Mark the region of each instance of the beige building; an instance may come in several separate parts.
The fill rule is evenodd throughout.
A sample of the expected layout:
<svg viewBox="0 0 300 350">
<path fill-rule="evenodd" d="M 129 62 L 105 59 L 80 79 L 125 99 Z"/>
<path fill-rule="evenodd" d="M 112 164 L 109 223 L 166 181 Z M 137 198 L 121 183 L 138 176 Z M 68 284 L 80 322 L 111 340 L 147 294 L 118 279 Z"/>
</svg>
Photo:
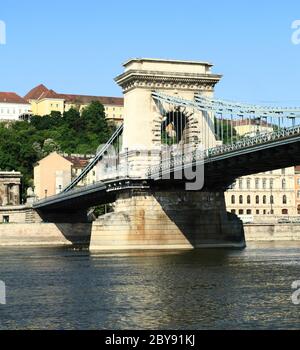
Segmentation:
<svg viewBox="0 0 300 350">
<path fill-rule="evenodd" d="M 261 119 L 253 120 L 255 119 L 244 119 L 246 120 L 241 120 L 233 122 L 233 124 L 232 124 L 238 135 L 243 136 L 253 137 L 257 135 L 259 133 L 268 133 L 273 131 L 274 127 L 274 126 Z"/>
<path fill-rule="evenodd" d="M 4 121 L 5 122 L 17 121 L 22 118 L 22 117 L 27 116 L 31 113 L 31 107 L 29 103 L 24 99 L 15 93 L 13 92 L 0 92 L 0 122 Z"/>
<path fill-rule="evenodd" d="M 285 216 L 283 215 L 293 216 L 297 215 L 295 200 L 295 167 L 289 167 L 291 168 L 277 170 L 258 174 L 240 178 L 236 182 L 225 194 L 227 210 L 238 215 L 262 215 Z"/>
<path fill-rule="evenodd" d="M 300 166 L 296 166 L 295 169 L 295 192 L 296 208 L 297 214 L 300 215 Z"/>
<path fill-rule="evenodd" d="M 94 156 L 90 155 L 85 156 L 79 155 L 73 155 L 59 154 L 54 152 L 49 155 L 38 162 L 34 168 L 34 191 L 38 200 L 42 199 L 61 193 L 63 189 L 69 185 L 73 179 L 77 177 L 88 164 Z M 96 173 L 93 171 L 78 185 L 80 186 L 93 184 L 96 180 Z"/>
<path fill-rule="evenodd" d="M 115 97 L 89 96 L 84 95 L 66 94 L 57 93 L 53 90 L 48 89 L 47 87 L 41 84 L 31 90 L 24 98 L 27 101 L 31 104 L 32 114 L 41 116 L 48 115 L 53 111 L 57 111 L 63 113 L 73 107 L 78 109 L 80 112 L 89 104 L 94 101 L 98 101 L 104 106 L 107 119 L 117 124 L 121 123 L 123 120 L 124 98 Z"/>
<path fill-rule="evenodd" d="M 10 172 L 0 171 L 0 207 L 3 206 L 15 206 L 20 204 L 20 189 L 22 176 L 20 172 Z"/>
</svg>

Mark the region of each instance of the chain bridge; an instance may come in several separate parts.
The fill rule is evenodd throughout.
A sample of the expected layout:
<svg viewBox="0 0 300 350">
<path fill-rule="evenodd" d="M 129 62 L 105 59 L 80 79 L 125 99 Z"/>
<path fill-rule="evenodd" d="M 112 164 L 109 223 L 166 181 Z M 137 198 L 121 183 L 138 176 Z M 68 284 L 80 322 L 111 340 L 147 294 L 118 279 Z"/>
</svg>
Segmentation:
<svg viewBox="0 0 300 350">
<path fill-rule="evenodd" d="M 91 249 L 98 250 L 131 249 L 180 249 L 213 246 L 231 246 L 244 247 L 245 243 L 242 222 L 234 215 L 226 212 L 224 192 L 238 177 L 300 164 L 300 108 L 271 105 L 259 105 L 227 101 L 214 98 L 214 89 L 222 77 L 211 72 L 212 65 L 205 62 L 149 59 L 134 59 L 125 63 L 125 72 L 115 79 L 124 91 L 124 123 L 115 131 L 108 143 L 99 149 L 96 156 L 77 178 L 60 194 L 35 203 L 34 207 L 45 221 L 58 223 L 86 221 L 88 209 L 104 204 L 112 204 L 113 211 L 100 217 L 93 224 L 91 235 Z M 92 186 L 82 186 L 83 180 L 92 170 L 98 178 Z"/>
</svg>

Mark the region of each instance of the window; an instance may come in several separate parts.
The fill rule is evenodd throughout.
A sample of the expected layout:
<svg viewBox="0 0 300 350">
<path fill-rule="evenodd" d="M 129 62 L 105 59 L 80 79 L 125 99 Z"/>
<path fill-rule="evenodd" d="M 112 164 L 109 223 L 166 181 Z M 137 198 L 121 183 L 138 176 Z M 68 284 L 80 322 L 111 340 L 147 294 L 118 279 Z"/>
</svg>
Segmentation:
<svg viewBox="0 0 300 350">
<path fill-rule="evenodd" d="M 282 215 L 288 215 L 288 209 L 282 209 Z"/>
<path fill-rule="evenodd" d="M 260 210 L 256 210 L 256 215 L 259 215 L 260 214 Z"/>
<path fill-rule="evenodd" d="M 274 211 L 273 208 L 270 212 L 271 215 L 274 215 Z"/>
<path fill-rule="evenodd" d="M 286 169 L 282 169 L 281 171 L 282 175 L 285 175 L 286 173 Z"/>
<path fill-rule="evenodd" d="M 239 215 L 243 215 L 244 214 L 244 210 L 240 209 L 239 211 Z"/>
<path fill-rule="evenodd" d="M 249 208 L 247 211 L 247 215 L 251 215 L 252 213 L 252 212 Z"/>
<path fill-rule="evenodd" d="M 231 212 L 232 214 L 236 214 L 236 210 L 232 209 L 234 210 L 231 210 Z"/>
<path fill-rule="evenodd" d="M 259 201 L 259 196 L 256 196 L 256 204 L 259 204 L 260 200 Z"/>
<path fill-rule="evenodd" d="M 232 195 L 231 200 L 231 204 L 235 204 L 235 197 L 236 196 Z"/>
<path fill-rule="evenodd" d="M 243 204 L 243 197 L 241 194 L 239 197 L 239 204 Z"/>
<path fill-rule="evenodd" d="M 263 204 L 267 204 L 267 197 L 265 196 L 263 196 Z"/>
<path fill-rule="evenodd" d="M 257 179 L 259 178 L 255 179 L 255 189 L 259 189 L 259 179 Z"/>
<path fill-rule="evenodd" d="M 4 217 L 3 215 L 3 223 L 9 223 L 10 221 L 10 217 L 5 215 Z"/>
<path fill-rule="evenodd" d="M 247 197 L 247 204 L 251 204 L 251 197 L 249 194 Z"/>
<path fill-rule="evenodd" d="M 263 215 L 266 215 L 266 210 L 263 210 Z"/>
<path fill-rule="evenodd" d="M 251 189 L 251 179 L 247 179 L 247 188 L 248 190 Z"/>
<path fill-rule="evenodd" d="M 297 179 L 297 183 L 300 187 L 300 178 Z"/>
<path fill-rule="evenodd" d="M 241 178 L 239 181 L 239 188 L 242 189 L 243 189 L 243 181 Z"/>
<path fill-rule="evenodd" d="M 284 178 L 282 181 L 282 189 L 286 189 L 286 181 Z"/>
<path fill-rule="evenodd" d="M 274 179 L 270 179 L 270 189 L 273 189 L 274 187 Z"/>
<path fill-rule="evenodd" d="M 298 190 L 297 193 L 297 198 L 300 198 L 300 190 Z"/>
<path fill-rule="evenodd" d="M 267 185 L 267 180 L 265 179 L 263 179 L 263 189 L 266 189 Z"/>
<path fill-rule="evenodd" d="M 287 204 L 287 197 L 285 194 L 283 197 L 283 204 Z"/>
<path fill-rule="evenodd" d="M 272 196 L 274 195 L 270 196 L 270 204 L 274 204 L 274 196 Z"/>
</svg>

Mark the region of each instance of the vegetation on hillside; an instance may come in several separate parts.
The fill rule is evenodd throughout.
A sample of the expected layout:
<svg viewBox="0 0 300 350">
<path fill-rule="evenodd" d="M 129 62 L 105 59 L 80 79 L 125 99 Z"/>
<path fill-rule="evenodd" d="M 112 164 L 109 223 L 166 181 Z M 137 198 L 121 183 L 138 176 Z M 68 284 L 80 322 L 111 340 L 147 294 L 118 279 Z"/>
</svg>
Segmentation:
<svg viewBox="0 0 300 350">
<path fill-rule="evenodd" d="M 107 142 L 113 131 L 113 127 L 106 122 L 105 115 L 105 111 L 103 105 L 98 102 L 93 102 L 83 110 L 81 114 L 75 109 L 71 109 L 62 115 L 58 112 L 52 112 L 51 115 L 43 116 L 32 116 L 29 121 L 21 121 L 16 123 L 8 124 L 0 123 L 0 169 L 10 171 L 21 171 L 24 177 L 24 185 L 23 192 L 30 186 L 32 186 L 33 171 L 33 167 L 36 162 L 44 157 L 54 151 L 60 151 L 65 153 L 94 154 L 100 144 Z"/>
</svg>

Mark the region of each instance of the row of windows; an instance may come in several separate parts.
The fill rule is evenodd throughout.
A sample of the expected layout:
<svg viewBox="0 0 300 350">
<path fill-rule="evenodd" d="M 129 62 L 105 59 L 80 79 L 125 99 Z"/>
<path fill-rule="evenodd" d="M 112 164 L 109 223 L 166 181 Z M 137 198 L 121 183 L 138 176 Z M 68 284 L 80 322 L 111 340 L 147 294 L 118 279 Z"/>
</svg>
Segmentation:
<svg viewBox="0 0 300 350">
<path fill-rule="evenodd" d="M 256 178 L 255 181 L 255 189 L 261 189 L 259 188 L 265 189 L 270 188 L 268 189 L 273 189 L 274 187 L 274 179 L 270 179 L 268 182 L 267 179 L 262 179 Z M 245 184 L 244 185 L 245 179 L 239 179 L 238 181 L 238 185 L 239 189 L 243 189 Z M 251 189 L 252 180 L 250 179 L 246 179 L 246 187 L 248 190 Z M 281 186 L 282 189 L 286 189 L 286 179 L 282 179 Z M 236 184 L 235 183 L 232 187 L 233 189 L 236 188 Z"/>
<path fill-rule="evenodd" d="M 269 198 L 269 203 L 268 203 L 268 199 L 266 195 L 265 195 L 261 198 L 260 196 L 256 196 L 255 198 L 255 202 L 256 204 L 260 204 L 261 201 L 263 203 L 261 204 L 274 204 L 274 197 L 272 194 Z M 241 194 L 238 198 L 239 204 L 244 204 L 244 196 L 242 195 Z M 236 204 L 236 197 L 237 196 L 233 195 L 231 197 L 231 204 Z M 288 196 L 284 195 L 282 197 L 282 204 L 287 204 L 287 197 Z M 246 202 L 247 204 L 251 204 L 251 197 L 249 194 L 246 198 Z"/>
<path fill-rule="evenodd" d="M 233 209 L 232 211 L 231 209 L 231 213 L 241 215 L 247 214 L 245 215 L 251 215 L 255 213 L 257 215 L 262 215 L 260 214 L 266 215 L 267 213 L 267 211 L 265 210 L 259 211 L 261 210 L 253 210 L 249 209 L 245 210 L 242 209 L 238 210 L 239 211 Z M 281 215 L 288 215 L 289 213 L 288 209 L 282 209 L 281 213 L 283 214 Z M 271 211 L 267 214 L 274 215 L 274 210 L 269 210 Z"/>
<path fill-rule="evenodd" d="M 19 115 L 23 113 L 28 113 L 29 109 L 25 108 L 26 109 L 18 109 L 20 110 L 12 109 L 8 109 L 10 108 L 4 109 L 3 108 L 0 110 L 2 115 L 3 114 L 5 113 L 8 114 L 12 114 L 16 115 L 18 113 Z"/>
</svg>

